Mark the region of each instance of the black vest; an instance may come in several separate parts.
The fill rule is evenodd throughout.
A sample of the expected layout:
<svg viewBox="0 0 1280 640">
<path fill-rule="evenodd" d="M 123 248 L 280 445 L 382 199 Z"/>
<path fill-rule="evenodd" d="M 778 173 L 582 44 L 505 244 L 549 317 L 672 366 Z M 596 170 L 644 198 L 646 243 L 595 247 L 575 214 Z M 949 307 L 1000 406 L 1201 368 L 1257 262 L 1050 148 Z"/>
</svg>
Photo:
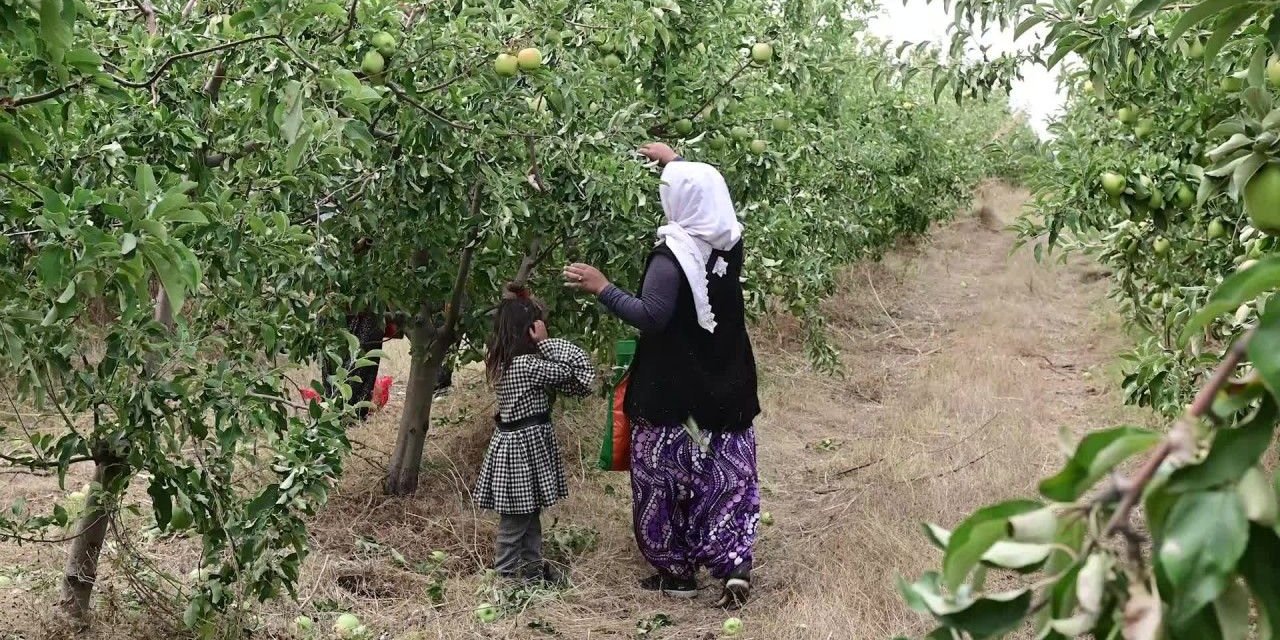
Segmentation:
<svg viewBox="0 0 1280 640">
<path fill-rule="evenodd" d="M 680 288 L 673 316 L 664 330 L 639 336 L 624 405 L 627 415 L 653 424 L 672 425 L 682 424 L 692 415 L 700 428 L 709 431 L 741 431 L 751 427 L 760 410 L 757 392 L 757 375 L 753 352 L 747 332 L 742 288 L 740 278 L 743 262 L 743 242 L 726 252 L 714 251 L 708 264 L 708 294 L 717 325 L 713 334 L 699 325 L 690 286 L 682 271 Z M 663 245 L 655 249 L 646 262 L 646 269 L 656 255 L 661 254 L 677 261 L 670 249 Z M 710 269 L 721 257 L 728 263 L 724 276 L 714 274 Z"/>
</svg>

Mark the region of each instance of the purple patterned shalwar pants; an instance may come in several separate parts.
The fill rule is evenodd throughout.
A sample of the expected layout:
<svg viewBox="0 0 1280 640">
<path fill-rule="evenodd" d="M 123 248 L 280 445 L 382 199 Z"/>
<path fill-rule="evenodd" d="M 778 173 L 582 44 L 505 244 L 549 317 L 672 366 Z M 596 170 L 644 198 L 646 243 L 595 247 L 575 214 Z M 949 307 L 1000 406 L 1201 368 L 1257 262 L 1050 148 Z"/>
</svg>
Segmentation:
<svg viewBox="0 0 1280 640">
<path fill-rule="evenodd" d="M 732 433 L 703 432 L 704 442 L 701 446 L 682 425 L 660 426 L 633 419 L 631 439 L 631 475 L 633 494 L 633 522 L 638 548 L 651 565 L 675 578 L 687 579 L 695 577 L 699 567 L 704 567 L 717 579 L 748 576 L 752 566 L 752 550 L 759 524 L 759 496 L 754 428 Z"/>
</svg>

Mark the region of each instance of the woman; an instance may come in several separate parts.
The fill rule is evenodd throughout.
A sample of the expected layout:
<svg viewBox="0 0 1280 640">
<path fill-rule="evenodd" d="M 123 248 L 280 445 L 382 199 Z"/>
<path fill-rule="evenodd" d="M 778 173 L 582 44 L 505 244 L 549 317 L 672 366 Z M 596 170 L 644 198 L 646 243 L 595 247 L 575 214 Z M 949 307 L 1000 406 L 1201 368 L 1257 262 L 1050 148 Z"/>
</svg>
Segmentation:
<svg viewBox="0 0 1280 640">
<path fill-rule="evenodd" d="M 597 296 L 609 311 L 641 332 L 630 373 L 625 408 L 632 425 L 631 460 L 634 530 L 639 549 L 658 574 L 641 581 L 641 587 L 675 597 L 696 597 L 698 568 L 704 567 L 723 584 L 719 606 L 737 609 L 749 598 L 752 551 L 760 516 L 753 421 L 759 413 L 754 357 L 746 329 L 740 276 L 743 262 L 742 232 L 724 179 L 711 165 L 684 161 L 666 144 L 656 143 L 641 148 L 643 154 L 664 166 L 659 196 L 668 222 L 658 229 L 659 244 L 649 254 L 641 287 L 634 296 L 610 284 L 601 272 L 590 265 L 574 264 L 564 268 L 565 285 Z"/>
</svg>

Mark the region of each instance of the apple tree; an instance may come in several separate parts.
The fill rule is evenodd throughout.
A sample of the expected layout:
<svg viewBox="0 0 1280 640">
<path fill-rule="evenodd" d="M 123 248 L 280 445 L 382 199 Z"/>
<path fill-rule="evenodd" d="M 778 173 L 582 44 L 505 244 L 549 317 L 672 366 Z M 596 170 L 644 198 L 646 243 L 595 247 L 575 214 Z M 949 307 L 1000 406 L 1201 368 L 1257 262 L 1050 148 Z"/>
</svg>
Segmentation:
<svg viewBox="0 0 1280 640">
<path fill-rule="evenodd" d="M 1051 153 L 1028 174 L 1036 197 L 1032 213 L 1019 224 L 1039 255 L 1052 250 L 1084 251 L 1111 268 L 1115 296 L 1141 343 L 1128 359 L 1125 389 L 1131 401 L 1152 406 L 1174 420 L 1164 432 L 1123 425 L 1085 434 L 1059 472 L 1041 481 L 1037 499 L 1015 499 L 978 509 L 950 530 L 928 524 L 925 531 L 943 551 L 941 570 L 899 585 L 909 606 L 935 621 L 931 638 L 1002 638 L 1029 624 L 1038 637 L 1211 638 L 1271 637 L 1280 623 L 1280 605 L 1271 558 L 1280 540 L 1276 526 L 1276 477 L 1263 462 L 1272 447 L 1277 420 L 1280 314 L 1268 300 L 1280 281 L 1273 250 L 1280 196 L 1276 189 L 1274 86 L 1280 82 L 1278 2 L 1167 2 L 1162 0 L 1001 3 L 963 0 L 954 4 L 958 28 L 951 52 L 962 52 L 978 31 L 997 24 L 1038 38 L 1023 51 L 991 59 L 954 59 L 932 69 L 934 88 L 962 98 L 1006 85 L 1017 65 L 1028 62 L 1064 69 L 1070 100 L 1047 145 Z M 1013 579 L 987 580 L 992 571 L 1007 572 Z"/>
</svg>

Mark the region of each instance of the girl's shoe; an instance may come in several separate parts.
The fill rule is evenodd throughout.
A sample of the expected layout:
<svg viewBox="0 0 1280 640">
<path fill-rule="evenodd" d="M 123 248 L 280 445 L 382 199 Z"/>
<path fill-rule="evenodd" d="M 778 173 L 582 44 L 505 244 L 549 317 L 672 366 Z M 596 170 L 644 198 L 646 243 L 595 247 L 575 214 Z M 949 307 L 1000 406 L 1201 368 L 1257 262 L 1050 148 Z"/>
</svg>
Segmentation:
<svg viewBox="0 0 1280 640">
<path fill-rule="evenodd" d="M 729 610 L 735 610 L 740 608 L 746 604 L 750 596 L 751 586 L 750 580 L 746 578 L 737 577 L 726 579 L 720 600 L 717 602 L 717 606 Z"/>
<path fill-rule="evenodd" d="M 640 588 L 649 591 L 658 591 L 667 596 L 673 598 L 688 599 L 696 597 L 698 590 L 696 580 L 691 578 L 687 579 L 677 578 L 663 573 L 659 573 L 640 581 Z"/>
</svg>

